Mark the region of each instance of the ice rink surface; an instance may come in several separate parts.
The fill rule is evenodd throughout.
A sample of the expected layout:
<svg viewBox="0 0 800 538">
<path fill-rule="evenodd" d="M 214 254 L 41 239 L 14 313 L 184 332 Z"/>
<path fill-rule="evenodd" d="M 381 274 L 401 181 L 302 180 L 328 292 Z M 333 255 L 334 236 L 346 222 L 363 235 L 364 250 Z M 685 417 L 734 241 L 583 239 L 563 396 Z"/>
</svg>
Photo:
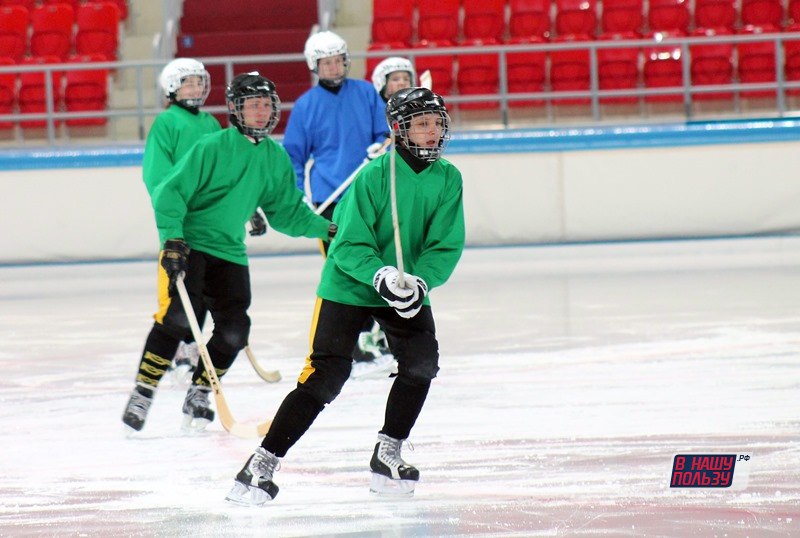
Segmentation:
<svg viewBox="0 0 800 538">
<path fill-rule="evenodd" d="M 222 500 L 239 469 L 260 440 L 233 438 L 215 421 L 204 434 L 186 435 L 180 429 L 183 393 L 165 377 L 143 432 L 127 437 L 120 422 L 155 306 L 155 262 L 0 267 L 0 536 L 325 536 L 329 537 L 574 536 L 744 537 L 800 536 L 800 238 L 775 238 L 533 247 L 467 250 L 450 283 L 431 292 L 441 348 L 440 371 L 404 456 L 421 470 L 421 479 L 414 499 L 392 500 L 370 497 L 368 465 L 391 379 L 351 381 L 284 460 L 275 480 L 282 489 L 276 500 L 262 508 L 237 507 Z M 308 331 L 321 257 L 305 255 L 252 259 L 252 347 L 264 368 L 282 370 L 284 380 L 271 386 L 258 378 L 242 354 L 222 382 L 236 420 L 252 422 L 267 420 L 293 385 L 308 347 Z M 750 455 L 746 486 L 738 489 L 670 489 L 672 457 L 679 453 Z"/>
</svg>

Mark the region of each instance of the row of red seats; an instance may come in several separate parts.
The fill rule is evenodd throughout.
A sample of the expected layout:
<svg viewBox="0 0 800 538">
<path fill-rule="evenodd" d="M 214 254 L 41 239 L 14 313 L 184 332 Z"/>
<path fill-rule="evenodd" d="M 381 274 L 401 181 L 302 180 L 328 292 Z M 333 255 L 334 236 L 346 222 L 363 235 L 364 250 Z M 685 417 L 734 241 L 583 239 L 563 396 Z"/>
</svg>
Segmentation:
<svg viewBox="0 0 800 538">
<path fill-rule="evenodd" d="M 597 0 L 442 0 L 420 3 L 416 0 L 373 0 L 373 18 L 371 28 L 371 43 L 403 48 L 421 41 L 434 42 L 440 46 L 477 40 L 500 42 L 533 37 L 548 39 L 553 35 L 567 35 L 576 34 L 594 36 L 599 34 L 629 32 L 641 35 L 658 31 L 680 31 L 688 33 L 692 28 L 726 28 L 730 30 L 747 25 L 785 27 L 800 21 L 800 0 L 789 0 L 786 12 L 782 0 L 694 0 L 693 14 L 688 0 Z"/>
<path fill-rule="evenodd" d="M 21 6 L 25 8 L 29 11 L 33 11 L 36 7 L 49 4 L 64 3 L 70 5 L 76 12 L 81 5 L 98 1 L 96 0 L 9 0 L 0 0 L 0 6 Z M 128 4 L 128 0 L 102 0 L 116 5 L 120 13 L 121 20 L 127 20 L 129 9 Z"/>
<path fill-rule="evenodd" d="M 53 110 L 71 112 L 103 111 L 107 109 L 109 81 L 109 69 L 93 69 L 89 70 L 52 71 L 53 93 Z M 42 72 L 0 73 L 0 114 L 12 114 L 18 111 L 23 114 L 46 113 L 46 74 Z M 67 126 L 105 125 L 108 118 L 76 118 L 64 120 Z M 62 63 L 60 59 L 53 57 L 25 58 L 20 65 L 40 65 Z M 101 55 L 77 55 L 68 58 L 69 63 L 86 63 L 108 61 Z M 46 126 L 45 120 L 26 120 L 18 123 L 24 128 L 41 128 Z M 8 57 L 0 57 L 0 67 L 18 65 L 14 60 Z M 0 121 L 0 129 L 12 129 L 15 123 L 7 121 Z"/>
<path fill-rule="evenodd" d="M 653 45 L 638 47 L 604 48 L 597 51 L 598 81 L 600 90 L 620 90 L 644 88 L 683 87 L 683 67 L 681 46 Z M 708 85 L 728 85 L 734 83 L 767 83 L 776 81 L 776 63 L 774 42 L 723 43 L 711 41 L 707 44 L 690 45 L 690 81 L 693 87 Z M 550 91 L 588 91 L 590 87 L 590 53 L 588 49 L 514 52 L 506 54 L 507 87 L 510 94 Z M 444 95 L 452 95 L 455 89 L 459 95 L 497 94 L 499 90 L 499 59 L 496 53 L 418 56 L 415 61 L 418 72 L 430 69 L 435 90 Z M 783 68 L 786 81 L 800 81 L 800 40 L 785 42 L 783 50 L 785 61 Z M 729 99 L 733 97 L 733 92 L 694 93 L 694 100 Z M 746 98 L 774 96 L 774 91 L 760 90 L 745 90 L 739 94 Z M 645 101 L 682 101 L 682 95 L 647 95 Z M 628 103 L 637 101 L 638 97 L 605 97 L 600 100 L 605 103 Z M 497 103 L 464 103 L 461 108 L 476 108 L 497 107 Z M 589 99 L 557 99 L 556 103 L 586 103 Z M 510 106 L 541 104 L 545 101 L 515 101 Z M 382 58 L 369 58 L 368 68 L 375 65 Z M 592 41 L 586 36 L 573 38 L 574 42 Z M 715 31 L 702 29 L 702 35 L 713 37 Z M 792 89 L 789 94 L 800 94 L 800 90 Z"/>
<path fill-rule="evenodd" d="M 54 56 L 63 61 L 72 54 L 101 54 L 110 59 L 116 59 L 119 41 L 120 21 L 120 12 L 116 4 L 104 1 L 81 4 L 76 11 L 71 5 L 64 3 L 56 3 L 39 6 L 30 11 L 22 6 L 0 6 L 0 53 L 19 62 L 27 52 L 32 56 Z"/>
</svg>

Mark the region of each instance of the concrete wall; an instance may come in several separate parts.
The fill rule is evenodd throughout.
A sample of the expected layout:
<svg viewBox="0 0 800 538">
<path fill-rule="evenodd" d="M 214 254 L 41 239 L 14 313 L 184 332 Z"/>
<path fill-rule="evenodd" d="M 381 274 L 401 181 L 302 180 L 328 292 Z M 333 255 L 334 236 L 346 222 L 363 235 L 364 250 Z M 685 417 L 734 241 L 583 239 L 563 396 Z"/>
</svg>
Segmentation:
<svg viewBox="0 0 800 538">
<path fill-rule="evenodd" d="M 684 237 L 701 237 L 782 232 L 800 230 L 800 182 L 797 177 L 800 159 L 796 142 L 570 151 L 490 153 L 457 152 L 447 157 L 463 172 L 468 243 L 472 245 L 518 244 Z M 0 263 L 14 263 L 145 258 L 155 257 L 159 246 L 150 203 L 142 183 L 140 166 L 0 171 Z M 317 247 L 314 240 L 288 238 L 272 230 L 264 237 L 248 238 L 250 254 L 314 251 Z"/>
</svg>

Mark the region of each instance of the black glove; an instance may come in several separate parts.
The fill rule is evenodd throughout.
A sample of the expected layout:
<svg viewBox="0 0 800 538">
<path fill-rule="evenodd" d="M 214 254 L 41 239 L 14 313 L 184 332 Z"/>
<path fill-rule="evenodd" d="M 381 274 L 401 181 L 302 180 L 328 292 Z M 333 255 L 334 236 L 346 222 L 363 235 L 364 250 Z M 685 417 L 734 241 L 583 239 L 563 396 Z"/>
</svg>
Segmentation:
<svg viewBox="0 0 800 538">
<path fill-rule="evenodd" d="M 183 239 L 169 239 L 164 242 L 161 258 L 161 264 L 168 276 L 170 281 L 170 293 L 174 288 L 174 284 L 178 276 L 186 273 L 188 266 L 188 257 L 190 249 Z"/>
<path fill-rule="evenodd" d="M 263 235 L 267 233 L 268 228 L 266 220 L 262 217 L 258 210 L 253 215 L 250 220 L 251 230 L 249 231 L 249 235 L 254 236 L 259 236 Z"/>
<path fill-rule="evenodd" d="M 332 241 L 335 236 L 338 230 L 338 227 L 335 223 L 331 223 L 328 228 L 328 241 Z"/>
</svg>

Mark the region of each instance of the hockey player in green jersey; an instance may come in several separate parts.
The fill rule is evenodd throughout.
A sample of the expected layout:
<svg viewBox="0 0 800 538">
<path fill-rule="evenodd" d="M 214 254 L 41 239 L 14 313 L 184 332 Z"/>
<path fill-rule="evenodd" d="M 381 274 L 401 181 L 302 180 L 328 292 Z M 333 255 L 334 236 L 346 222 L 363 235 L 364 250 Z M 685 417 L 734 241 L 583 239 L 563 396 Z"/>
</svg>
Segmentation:
<svg viewBox="0 0 800 538">
<path fill-rule="evenodd" d="M 226 499 L 238 504 L 261 505 L 275 497 L 279 489 L 272 479 L 281 459 L 309 428 L 321 411 L 338 395 L 350 373 L 350 354 L 364 321 L 372 315 L 385 331 L 392 352 L 398 361 L 398 370 L 387 399 L 384 424 L 380 430 L 369 466 L 373 474 L 371 491 L 412 495 L 420 472 L 401 458 L 401 444 L 407 439 L 421 411 L 432 382 L 438 371 L 438 346 L 428 290 L 446 283 L 461 256 L 465 236 L 460 172 L 440 156 L 449 138 L 449 117 L 442 97 L 424 88 L 406 88 L 395 93 L 387 104 L 386 117 L 398 143 L 395 151 L 397 208 L 404 266 L 404 287 L 399 277 L 390 199 L 391 154 L 376 158 L 363 169 L 337 207 L 334 217 L 340 227 L 323 268 L 312 324 L 311 348 L 296 386 L 283 400 L 264 439 L 236 476 L 234 484 Z"/>
<path fill-rule="evenodd" d="M 137 431 L 142 428 L 156 388 L 180 342 L 190 331 L 188 321 L 173 285 L 179 274 L 185 274 L 185 283 L 196 314 L 206 303 L 214 320 L 214 332 L 206 346 L 219 376 L 224 375 L 248 340 L 250 323 L 247 313 L 251 295 L 245 240 L 245 224 L 258 206 L 263 210 L 275 229 L 291 236 L 302 236 L 330 240 L 337 230 L 330 221 L 313 213 L 302 200 L 302 194 L 296 187 L 294 170 L 283 147 L 268 137 L 279 120 L 279 99 L 272 82 L 254 72 L 236 76 L 227 89 L 226 96 L 232 127 L 207 136 L 195 144 L 153 191 L 152 197 L 160 238 L 163 244 L 158 286 L 169 298 L 159 313 L 146 341 L 134 391 L 123 418 L 125 424 Z M 196 370 L 183 405 L 184 427 L 203 428 L 215 417 L 209 405 L 210 384 L 201 363 Z"/>
<path fill-rule="evenodd" d="M 156 186 L 165 179 L 172 168 L 201 137 L 222 129 L 214 116 L 201 110 L 210 92 L 210 76 L 201 62 L 190 58 L 177 58 L 168 63 L 159 74 L 159 85 L 168 104 L 166 109 L 156 117 L 147 136 L 143 158 L 143 179 L 148 192 L 151 197 Z M 178 384 L 185 384 L 198 362 L 200 352 L 190 334 L 181 344 L 169 368 Z M 165 290 L 158 295 L 159 310 L 163 309 L 169 300 Z M 202 326 L 205 317 L 204 312 L 199 319 Z"/>
</svg>

